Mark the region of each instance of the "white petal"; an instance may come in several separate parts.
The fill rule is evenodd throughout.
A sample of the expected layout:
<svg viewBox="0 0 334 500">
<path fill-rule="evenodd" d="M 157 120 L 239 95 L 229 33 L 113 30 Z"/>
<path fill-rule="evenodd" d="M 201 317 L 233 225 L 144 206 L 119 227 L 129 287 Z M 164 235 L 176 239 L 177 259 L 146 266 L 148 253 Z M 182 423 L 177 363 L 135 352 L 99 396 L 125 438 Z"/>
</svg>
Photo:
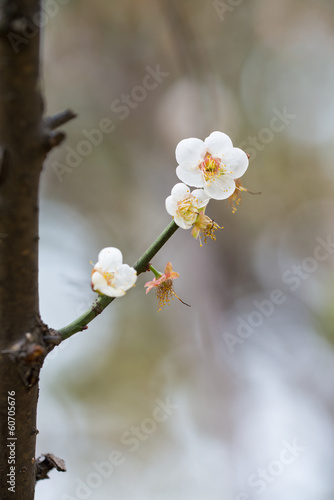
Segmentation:
<svg viewBox="0 0 334 500">
<path fill-rule="evenodd" d="M 233 144 L 232 141 L 227 134 L 217 131 L 210 133 L 210 136 L 205 139 L 205 144 L 208 152 L 213 155 L 217 154 L 220 155 L 233 148 Z"/>
<path fill-rule="evenodd" d="M 91 282 L 93 286 L 93 290 L 96 291 L 100 291 L 101 287 L 103 287 L 107 286 L 107 282 L 106 280 L 100 272 L 94 272 L 91 277 Z"/>
<path fill-rule="evenodd" d="M 174 216 L 176 212 L 177 208 L 177 202 L 173 196 L 170 196 L 166 198 L 165 205 L 167 212 L 172 216 Z"/>
<path fill-rule="evenodd" d="M 100 273 L 97 272 L 93 273 L 91 280 L 93 286 L 93 290 L 100 293 L 101 294 L 106 295 L 112 297 L 119 297 L 125 295 L 125 291 L 124 290 L 119 288 L 115 288 L 109 285 L 108 284 L 104 277 L 103 277 Z"/>
<path fill-rule="evenodd" d="M 100 272 L 96 272 L 92 275 L 91 279 L 93 287 L 93 290 L 100 293 L 101 294 L 106 295 L 112 297 L 119 297 L 125 295 L 125 293 L 124 289 L 120 288 L 116 288 L 112 286 L 110 286 Z"/>
<path fill-rule="evenodd" d="M 227 175 L 223 175 L 217 179 L 209 185 L 205 186 L 204 191 L 212 198 L 218 200 L 225 199 L 232 195 L 235 189 L 235 182 L 231 177 Z"/>
<path fill-rule="evenodd" d="M 249 161 L 246 153 L 238 148 L 234 148 L 230 151 L 226 152 L 223 158 L 223 162 L 226 166 L 226 173 L 234 179 L 240 178 L 246 171 L 249 165 Z"/>
<path fill-rule="evenodd" d="M 210 198 L 207 194 L 203 189 L 197 189 L 192 191 L 192 195 L 196 197 L 198 201 L 198 207 L 201 208 L 202 208 L 207 205 L 210 200 Z"/>
<path fill-rule="evenodd" d="M 190 229 L 192 227 L 193 223 L 186 222 L 183 218 L 179 216 L 175 216 L 174 219 L 175 223 L 180 227 L 183 229 Z"/>
<path fill-rule="evenodd" d="M 185 139 L 179 142 L 176 148 L 175 154 L 177 163 L 180 164 L 186 161 L 197 162 L 201 160 L 204 156 L 206 151 L 206 147 L 203 141 L 199 139 L 195 138 L 188 138 L 190 139 Z"/>
<path fill-rule="evenodd" d="M 180 201 L 187 197 L 190 193 L 190 188 L 183 183 L 178 183 L 172 188 L 171 195 L 177 200 L 175 201 Z"/>
<path fill-rule="evenodd" d="M 115 268 L 121 265 L 123 260 L 122 254 L 120 250 L 114 247 L 107 247 L 103 249 L 99 252 L 98 259 L 98 265 L 99 265 L 105 270 L 112 268 Z"/>
<path fill-rule="evenodd" d="M 176 174 L 181 181 L 192 186 L 197 187 L 204 187 L 204 180 L 203 175 L 197 164 L 195 164 L 188 162 L 184 162 L 176 168 Z"/>
<path fill-rule="evenodd" d="M 98 262 L 94 265 L 93 271 L 96 271 L 102 274 L 107 270 Z"/>
<path fill-rule="evenodd" d="M 116 289 L 116 288 L 106 285 L 99 289 L 99 292 L 104 295 L 106 295 L 112 297 L 119 297 L 124 296 L 126 292 L 123 290 L 119 288 Z"/>
<path fill-rule="evenodd" d="M 124 291 L 125 291 L 131 288 L 135 283 L 137 279 L 137 274 L 134 268 L 126 264 L 122 264 L 119 268 L 117 273 L 116 274 L 113 285 L 116 289 L 120 289 Z"/>
</svg>

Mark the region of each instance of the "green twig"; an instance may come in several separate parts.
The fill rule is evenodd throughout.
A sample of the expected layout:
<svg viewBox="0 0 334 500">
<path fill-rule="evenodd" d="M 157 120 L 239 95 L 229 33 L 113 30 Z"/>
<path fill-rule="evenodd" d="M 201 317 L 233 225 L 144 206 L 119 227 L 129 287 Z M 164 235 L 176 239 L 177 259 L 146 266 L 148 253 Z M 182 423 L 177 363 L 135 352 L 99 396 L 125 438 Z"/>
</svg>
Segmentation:
<svg viewBox="0 0 334 500">
<path fill-rule="evenodd" d="M 63 341 L 76 333 L 88 328 L 87 325 L 107 307 L 114 299 L 114 298 L 103 295 L 100 295 L 88 310 L 70 324 L 60 329 L 59 331 Z M 138 275 L 147 270 L 147 267 L 150 261 L 174 233 L 179 228 L 173 220 L 164 230 L 154 242 L 137 261 L 133 266 Z"/>
<path fill-rule="evenodd" d="M 149 264 L 148 267 L 148 269 L 152 271 L 156 279 L 159 279 L 163 274 L 158 271 L 157 272 L 157 268 L 156 270 L 153 265 Z"/>
</svg>

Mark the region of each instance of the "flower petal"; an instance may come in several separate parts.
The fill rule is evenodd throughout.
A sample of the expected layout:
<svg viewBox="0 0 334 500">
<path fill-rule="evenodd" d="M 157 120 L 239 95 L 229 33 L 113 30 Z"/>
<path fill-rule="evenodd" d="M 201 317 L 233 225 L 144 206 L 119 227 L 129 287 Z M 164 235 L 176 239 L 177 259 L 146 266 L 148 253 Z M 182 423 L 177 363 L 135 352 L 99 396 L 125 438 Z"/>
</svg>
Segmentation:
<svg viewBox="0 0 334 500">
<path fill-rule="evenodd" d="M 168 196 L 170 197 L 167 197 L 165 203 L 166 211 L 172 216 L 174 216 L 176 214 L 177 206 L 177 202 L 172 196 Z"/>
<path fill-rule="evenodd" d="M 167 279 L 169 279 L 173 280 L 179 278 L 179 273 L 178 273 L 174 271 L 173 271 L 168 275 Z"/>
<path fill-rule="evenodd" d="M 206 186 L 205 186 L 204 190 L 207 194 L 209 196 L 214 199 L 218 200 L 225 199 L 232 195 L 235 189 L 235 182 L 230 176 L 226 175 L 222 175 L 222 176 L 218 178 L 213 182 Z"/>
<path fill-rule="evenodd" d="M 117 288 L 117 289 L 113 287 L 106 285 L 105 286 L 100 288 L 99 291 L 101 294 L 106 295 L 110 297 L 115 297 L 115 298 L 119 297 L 124 296 L 126 292 L 124 290 Z"/>
<path fill-rule="evenodd" d="M 174 279 L 180 276 L 179 275 L 179 274 L 173 271 L 172 263 L 170 262 L 168 262 L 165 267 L 165 269 L 164 273 L 166 277 L 166 279 Z M 173 277 L 171 276 L 175 276 L 175 278 Z"/>
<path fill-rule="evenodd" d="M 172 264 L 171 262 L 167 262 L 166 266 L 165 267 L 164 274 L 167 275 L 171 273 L 173 271 Z"/>
<path fill-rule="evenodd" d="M 203 158 L 206 151 L 206 147 L 203 141 L 197 138 L 190 138 L 182 140 L 178 143 L 175 153 L 177 163 L 180 164 L 186 161 L 189 161 L 193 163 L 199 161 Z"/>
<path fill-rule="evenodd" d="M 218 154 L 220 155 L 233 148 L 233 144 L 231 139 L 227 134 L 217 131 L 210 133 L 210 136 L 205 139 L 205 144 L 208 152 L 213 155 Z"/>
<path fill-rule="evenodd" d="M 93 272 L 91 277 L 91 281 L 92 287 L 94 291 L 100 291 L 100 289 L 101 287 L 105 287 L 107 285 L 107 281 L 106 280 L 100 272 Z"/>
<path fill-rule="evenodd" d="M 135 283 L 137 279 L 137 274 L 134 268 L 129 266 L 128 264 L 122 264 L 118 269 L 116 274 L 115 277 L 113 285 L 116 289 L 119 289 L 125 291 L 131 288 Z"/>
<path fill-rule="evenodd" d="M 109 285 L 101 273 L 97 272 L 94 272 L 91 279 L 92 280 L 93 290 L 98 293 L 112 297 L 119 297 L 125 295 L 125 291 L 120 289 L 117 289 Z"/>
<path fill-rule="evenodd" d="M 183 183 L 178 183 L 172 188 L 171 195 L 177 200 L 175 201 L 180 201 L 187 197 L 190 193 L 190 188 Z"/>
<path fill-rule="evenodd" d="M 174 216 L 174 220 L 177 225 L 183 229 L 187 229 L 186 230 L 191 228 L 194 222 L 189 222 L 185 221 L 183 217 L 179 216 Z"/>
<path fill-rule="evenodd" d="M 203 175 L 198 165 L 190 162 L 185 162 L 181 164 L 176 168 L 176 174 L 180 180 L 189 185 L 196 187 L 204 187 L 204 182 Z"/>
<path fill-rule="evenodd" d="M 106 247 L 99 252 L 97 265 L 101 266 L 104 270 L 106 270 L 110 268 L 114 268 L 119 266 L 122 264 L 123 260 L 122 254 L 120 250 L 114 247 Z"/>
<path fill-rule="evenodd" d="M 198 200 L 197 204 L 198 208 L 202 208 L 207 205 L 210 200 L 210 198 L 207 194 L 203 189 L 195 189 L 197 190 L 193 190 L 191 194 Z"/>
<path fill-rule="evenodd" d="M 144 287 L 147 287 L 146 294 L 153 288 L 157 286 L 158 286 L 156 282 L 156 278 L 153 278 L 153 280 L 146 283 L 145 283 Z"/>
<path fill-rule="evenodd" d="M 223 160 L 226 166 L 226 173 L 234 179 L 240 178 L 247 170 L 249 164 L 249 160 L 245 152 L 238 148 L 233 148 L 232 150 L 227 152 L 224 156 Z"/>
</svg>

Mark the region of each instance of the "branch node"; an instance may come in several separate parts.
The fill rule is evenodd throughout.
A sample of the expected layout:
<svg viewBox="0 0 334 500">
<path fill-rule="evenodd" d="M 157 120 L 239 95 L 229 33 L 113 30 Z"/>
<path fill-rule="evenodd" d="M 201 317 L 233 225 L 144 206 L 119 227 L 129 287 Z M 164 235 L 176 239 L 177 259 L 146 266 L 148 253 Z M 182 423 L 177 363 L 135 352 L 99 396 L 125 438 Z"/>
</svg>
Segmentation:
<svg viewBox="0 0 334 500">
<path fill-rule="evenodd" d="M 66 137 L 65 133 L 60 131 L 54 132 L 52 131 L 48 133 L 46 140 L 46 148 L 47 152 L 54 148 L 58 146 L 63 142 Z"/>
<path fill-rule="evenodd" d="M 103 310 L 98 303 L 99 302 L 95 302 L 92 307 L 92 308 L 94 311 L 96 315 L 97 316 L 102 313 Z"/>
<path fill-rule="evenodd" d="M 57 332 L 56 334 L 48 335 L 44 336 L 44 340 L 47 346 L 56 346 L 60 344 L 62 340 L 62 339 L 61 335 Z"/>
<path fill-rule="evenodd" d="M 36 481 L 45 479 L 49 479 L 48 473 L 55 468 L 57 471 L 66 472 L 66 468 L 64 460 L 57 457 L 50 453 L 47 453 L 37 458 L 36 463 Z"/>
<path fill-rule="evenodd" d="M 2 350 L 1 353 L 7 355 L 11 361 L 17 365 L 17 368 L 22 380 L 26 387 L 31 387 L 37 383 L 40 369 L 48 352 L 45 346 L 38 342 L 30 332 L 27 332 L 24 336 L 22 340 L 16 343 L 6 350 Z"/>
</svg>

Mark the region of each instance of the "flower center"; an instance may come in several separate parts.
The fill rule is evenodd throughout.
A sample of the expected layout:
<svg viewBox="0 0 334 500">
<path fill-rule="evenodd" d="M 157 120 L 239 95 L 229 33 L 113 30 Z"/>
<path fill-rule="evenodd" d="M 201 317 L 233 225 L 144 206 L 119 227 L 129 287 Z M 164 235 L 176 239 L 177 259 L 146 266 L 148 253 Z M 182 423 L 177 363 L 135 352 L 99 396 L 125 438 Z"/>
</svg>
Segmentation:
<svg viewBox="0 0 334 500">
<path fill-rule="evenodd" d="M 224 174 L 224 166 L 219 158 L 214 158 L 211 154 L 207 153 L 204 158 L 200 164 L 200 168 L 202 171 L 204 175 L 205 181 L 209 183 L 214 180 L 218 177 Z"/>
<path fill-rule="evenodd" d="M 113 285 L 115 278 L 115 273 L 111 272 L 103 272 L 102 274 L 108 285 L 109 286 L 113 286 Z"/>
<path fill-rule="evenodd" d="M 186 221 L 190 223 L 195 221 L 197 217 L 198 213 L 198 209 L 195 205 L 196 198 L 192 195 L 187 196 L 185 199 L 178 202 L 177 203 L 177 207 L 176 214 L 181 217 Z"/>
</svg>

